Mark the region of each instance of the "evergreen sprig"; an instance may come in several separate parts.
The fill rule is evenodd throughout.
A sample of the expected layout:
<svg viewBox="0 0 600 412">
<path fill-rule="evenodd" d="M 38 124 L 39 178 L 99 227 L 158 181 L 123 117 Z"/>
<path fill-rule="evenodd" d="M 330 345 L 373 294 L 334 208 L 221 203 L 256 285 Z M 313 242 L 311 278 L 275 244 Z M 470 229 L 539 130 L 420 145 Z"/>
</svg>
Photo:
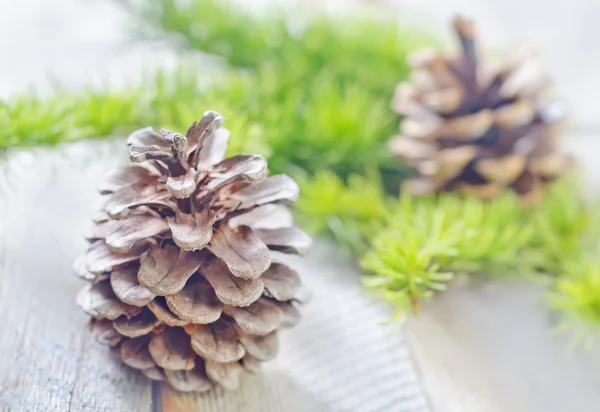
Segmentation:
<svg viewBox="0 0 600 412">
<path fill-rule="evenodd" d="M 522 275 L 534 272 L 536 266 L 535 251 L 529 247 L 533 231 L 532 225 L 525 224 L 523 219 L 519 219 L 521 206 L 515 196 L 509 193 L 491 202 L 485 202 L 473 197 L 462 197 L 451 194 L 443 194 L 437 197 L 420 198 L 405 194 L 395 204 L 382 225 L 383 229 L 372 237 L 372 247 L 360 262 L 364 270 L 371 274 L 365 281 L 366 285 L 397 306 L 401 310 L 412 308 L 417 311 L 420 301 L 428 301 L 435 292 L 444 290 L 448 281 L 457 274 L 505 276 L 509 273 Z"/>
<path fill-rule="evenodd" d="M 551 280 L 550 304 L 564 315 L 562 325 L 588 325 L 600 323 L 600 261 L 595 257 L 597 249 L 596 230 L 600 212 L 589 200 L 582 199 L 578 185 L 568 178 L 551 186 L 541 204 L 534 208 L 524 208 L 514 194 L 507 192 L 502 196 L 486 202 L 477 198 L 447 193 L 436 196 L 418 197 L 403 193 L 398 200 L 386 197 L 378 179 L 352 176 L 346 185 L 340 177 L 329 174 L 319 174 L 313 179 L 302 182 L 303 196 L 298 205 L 302 221 L 314 223 L 307 226 L 314 233 L 332 235 L 342 244 L 353 246 L 367 275 L 364 280 L 367 287 L 395 306 L 399 314 L 418 309 L 420 304 L 446 288 L 446 283 L 456 275 L 483 276 L 544 276 Z"/>
<path fill-rule="evenodd" d="M 370 245 L 370 240 L 379 229 L 385 215 L 389 213 L 388 204 L 392 200 L 386 196 L 377 173 L 371 171 L 370 178 L 359 175 L 351 175 L 346 182 L 330 171 L 320 171 L 311 179 L 301 179 L 300 183 L 302 195 L 296 203 L 299 218 L 304 226 L 309 232 L 327 236 L 333 236 L 339 244 L 357 254 L 363 253 Z"/>
<path fill-rule="evenodd" d="M 548 297 L 551 307 L 557 310 L 560 318 L 556 331 L 560 333 L 571 333 L 571 344 L 577 344 L 582 342 L 588 346 L 596 342 L 599 336 L 598 331 L 600 327 L 600 267 L 598 259 L 587 258 L 577 261 L 569 261 L 564 264 L 561 274 L 548 294 Z"/>
</svg>

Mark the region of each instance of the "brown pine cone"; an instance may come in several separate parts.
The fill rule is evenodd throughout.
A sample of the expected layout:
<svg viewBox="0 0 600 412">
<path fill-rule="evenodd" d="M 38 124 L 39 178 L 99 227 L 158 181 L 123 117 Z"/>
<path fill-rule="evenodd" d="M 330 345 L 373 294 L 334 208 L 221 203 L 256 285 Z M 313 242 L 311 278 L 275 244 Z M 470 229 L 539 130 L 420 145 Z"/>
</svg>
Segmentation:
<svg viewBox="0 0 600 412">
<path fill-rule="evenodd" d="M 136 131 L 128 139 L 130 159 L 137 164 L 120 169 L 110 175 L 99 191 L 105 196 L 104 209 L 94 217 L 93 229 L 87 237 L 90 243 L 89 250 L 75 262 L 76 274 L 90 281 L 77 297 L 78 305 L 92 317 L 92 329 L 99 341 L 113 347 L 127 365 L 140 370 L 153 380 L 165 380 L 180 391 L 205 391 L 215 383 L 229 390 L 237 388 L 240 373 L 245 369 L 254 373 L 261 363 L 274 358 L 278 349 L 277 331 L 282 327 L 294 325 L 299 319 L 297 304 L 301 299 L 301 282 L 297 273 L 283 264 L 272 262 L 273 252 L 303 254 L 311 243 L 310 238 L 294 226 L 290 212 L 285 205 L 295 202 L 299 193 L 298 185 L 286 175 L 267 176 L 267 161 L 260 156 L 238 155 L 224 160 L 229 133 L 222 128 L 223 118 L 215 112 L 207 112 L 198 123 L 193 123 L 185 136 L 165 130 L 156 133 L 151 127 Z"/>
<path fill-rule="evenodd" d="M 498 195 L 511 188 L 519 194 L 523 203 L 534 203 L 539 199 L 543 184 L 561 175 L 572 163 L 571 158 L 561 153 L 556 142 L 565 113 L 561 105 L 547 97 L 549 82 L 539 71 L 531 55 L 516 56 L 499 67 L 493 68 L 481 61 L 477 42 L 476 29 L 473 22 L 459 17 L 454 20 L 453 25 L 460 41 L 461 49 L 457 56 L 445 56 L 434 53 L 421 53 L 410 61 L 414 70 L 410 81 L 398 85 L 392 105 L 394 111 L 405 116 L 401 124 L 402 135 L 393 138 L 390 143 L 390 151 L 418 171 L 420 176 L 409 183 L 408 189 L 415 193 L 422 194 L 453 190 L 488 198 Z"/>
</svg>

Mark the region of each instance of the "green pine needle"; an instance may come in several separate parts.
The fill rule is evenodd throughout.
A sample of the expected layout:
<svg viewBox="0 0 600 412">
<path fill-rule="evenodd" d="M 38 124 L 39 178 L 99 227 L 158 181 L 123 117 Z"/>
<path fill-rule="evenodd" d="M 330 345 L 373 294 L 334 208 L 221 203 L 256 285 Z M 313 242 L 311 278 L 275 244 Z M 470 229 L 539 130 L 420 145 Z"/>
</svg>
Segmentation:
<svg viewBox="0 0 600 412">
<path fill-rule="evenodd" d="M 571 334 L 571 344 L 577 344 L 582 342 L 589 346 L 598 340 L 600 328 L 600 266 L 597 259 L 588 259 L 577 261 L 571 261 L 564 265 L 563 272 L 548 295 L 550 306 L 559 311 L 560 321 L 555 330 L 560 333 L 567 332 Z"/>
<path fill-rule="evenodd" d="M 453 276 L 460 273 L 472 274 L 505 275 L 519 270 L 519 274 L 533 273 L 535 259 L 533 259 L 527 246 L 532 236 L 532 227 L 519 220 L 520 207 L 515 195 L 508 194 L 491 202 L 483 202 L 476 198 L 445 194 L 435 197 L 418 198 L 405 193 L 393 207 L 383 225 L 384 229 L 372 237 L 372 248 L 360 262 L 364 270 L 371 274 L 364 280 L 367 287 L 376 291 L 385 299 L 395 303 L 404 302 L 404 309 L 411 307 L 416 311 L 420 301 L 427 301 L 437 292 L 445 290 L 446 284 Z"/>
<path fill-rule="evenodd" d="M 356 253 L 361 253 L 369 247 L 369 239 L 379 230 L 379 226 L 388 212 L 386 198 L 377 173 L 371 173 L 370 179 L 359 175 L 354 175 L 349 177 L 347 184 L 330 171 L 320 171 L 311 179 L 300 179 L 300 186 L 302 195 L 297 202 L 298 216 L 303 226 L 310 232 L 317 235 L 331 235 L 343 246 L 348 248 Z"/>
</svg>

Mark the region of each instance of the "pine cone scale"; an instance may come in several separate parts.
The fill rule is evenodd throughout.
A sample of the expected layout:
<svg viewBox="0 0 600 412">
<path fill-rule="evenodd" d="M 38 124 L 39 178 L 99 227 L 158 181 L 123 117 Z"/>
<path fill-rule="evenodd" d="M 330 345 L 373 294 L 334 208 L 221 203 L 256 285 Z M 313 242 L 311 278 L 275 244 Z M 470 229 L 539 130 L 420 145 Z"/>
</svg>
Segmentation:
<svg viewBox="0 0 600 412">
<path fill-rule="evenodd" d="M 115 330 L 120 334 L 127 337 L 133 338 L 149 334 L 159 323 L 158 319 L 147 309 L 145 309 L 137 315 L 130 318 L 124 317 L 120 317 L 114 320 L 112 324 Z"/>
<path fill-rule="evenodd" d="M 110 276 L 110 284 L 115 294 L 119 300 L 130 305 L 138 307 L 144 307 L 157 296 L 157 295 L 138 282 L 138 275 L 139 269 L 137 265 L 132 265 L 127 267 L 113 271 Z"/>
<path fill-rule="evenodd" d="M 189 340 L 183 329 L 177 328 L 165 328 L 158 334 L 153 335 L 148 345 L 148 349 L 151 356 L 158 366 L 164 369 L 175 370 L 192 370 L 195 366 L 195 357 L 190 344 Z"/>
<path fill-rule="evenodd" d="M 213 234 L 213 226 L 217 217 L 215 213 L 208 209 L 204 209 L 197 213 L 190 214 L 184 213 L 177 213 L 175 218 L 169 216 L 167 221 L 174 241 L 177 246 L 186 251 L 193 251 L 203 249 L 211 239 Z"/>
<path fill-rule="evenodd" d="M 220 225 L 213 235 L 209 248 L 214 255 L 221 259 L 225 263 L 232 274 L 243 279 L 256 279 L 266 271 L 271 264 L 271 260 L 268 247 L 255 235 L 251 228 L 245 226 L 241 226 L 234 229 L 227 225 Z"/>
<path fill-rule="evenodd" d="M 194 351 L 199 355 L 205 359 L 220 363 L 226 363 L 238 361 L 246 354 L 244 347 L 240 341 L 237 331 L 231 323 L 225 320 L 220 320 L 208 325 L 198 325 L 191 335 L 191 344 Z"/>
<path fill-rule="evenodd" d="M 201 280 L 194 283 L 190 282 L 177 294 L 166 296 L 166 301 L 167 305 L 172 312 L 180 318 L 194 324 L 206 324 L 214 322 L 220 318 L 223 311 L 223 304 L 216 295 L 213 288 L 205 280 Z"/>
<path fill-rule="evenodd" d="M 202 274 L 213 288 L 217 296 L 223 304 L 242 307 L 248 306 L 257 300 L 262 296 L 264 289 L 264 283 L 262 278 L 254 279 L 244 279 L 230 273 L 226 265 L 221 261 L 214 259 L 202 268 Z"/>
<path fill-rule="evenodd" d="M 148 308 L 160 321 L 166 325 L 173 327 L 179 326 L 182 327 L 188 325 L 188 321 L 181 319 L 171 312 L 166 302 L 165 298 L 159 296 L 154 299 L 148 304 Z"/>
</svg>

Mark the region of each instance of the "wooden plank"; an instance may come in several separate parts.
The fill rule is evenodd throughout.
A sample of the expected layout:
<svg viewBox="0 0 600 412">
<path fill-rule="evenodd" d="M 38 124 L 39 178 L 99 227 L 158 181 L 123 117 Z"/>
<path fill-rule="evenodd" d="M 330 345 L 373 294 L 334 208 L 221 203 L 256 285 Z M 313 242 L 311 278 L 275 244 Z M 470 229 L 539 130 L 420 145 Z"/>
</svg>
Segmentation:
<svg viewBox="0 0 600 412">
<path fill-rule="evenodd" d="M 554 388 L 540 386 L 540 377 L 547 372 L 547 366 L 540 369 L 532 364 L 531 346 L 528 350 L 527 343 L 536 334 L 536 352 L 544 351 L 549 342 L 549 335 L 543 336 L 544 322 L 540 317 L 534 323 L 528 318 L 523 326 L 523 317 L 530 318 L 533 305 L 539 306 L 542 302 L 530 295 L 519 293 L 519 287 L 509 287 L 499 296 L 499 289 L 488 284 L 473 284 L 463 277 L 453 281 L 449 289 L 424 306 L 420 314 L 407 322 L 407 331 L 424 380 L 427 385 L 434 410 L 453 412 L 548 411 L 567 410 L 540 408 L 543 392 L 555 391 L 557 399 L 563 395 Z"/>
<path fill-rule="evenodd" d="M 107 348 L 96 343 L 86 327 L 88 317 L 74 303 L 75 296 L 83 282 L 71 274 L 71 261 L 84 246 L 81 235 L 89 210 L 89 199 L 94 197 L 96 181 L 103 173 L 106 166 L 83 168 L 83 163 L 74 162 L 66 155 L 56 151 L 13 154 L 4 166 L 11 173 L 1 181 L 0 251 L 0 410 L 25 411 L 151 411 L 151 386 L 143 376 L 126 368 L 117 360 L 112 358 Z"/>
<path fill-rule="evenodd" d="M 227 392 L 221 389 L 215 389 L 203 394 L 185 393 L 179 393 L 165 384 L 161 386 L 158 398 L 160 402 L 159 409 L 165 412 L 183 412 L 202 411 L 227 412 L 250 411 L 270 412 L 295 411 L 298 405 L 285 404 L 292 398 L 282 399 L 282 393 L 279 385 L 274 384 L 272 377 L 262 374 L 258 376 L 244 376 L 240 389 L 235 392 Z M 293 391 L 291 395 L 297 397 L 299 391 Z"/>
<path fill-rule="evenodd" d="M 567 411 L 596 412 L 600 403 L 600 373 L 597 366 L 600 361 L 600 349 L 590 351 L 582 347 L 571 350 L 567 349 L 567 339 L 553 337 L 551 330 L 555 320 L 548 311 L 544 287 L 525 279 L 508 278 L 476 282 L 457 279 L 449 289 L 423 308 L 422 313 L 408 322 L 407 332 L 431 399 L 434 410 L 453 412 L 502 412 L 509 411 L 562 412 Z"/>
</svg>

